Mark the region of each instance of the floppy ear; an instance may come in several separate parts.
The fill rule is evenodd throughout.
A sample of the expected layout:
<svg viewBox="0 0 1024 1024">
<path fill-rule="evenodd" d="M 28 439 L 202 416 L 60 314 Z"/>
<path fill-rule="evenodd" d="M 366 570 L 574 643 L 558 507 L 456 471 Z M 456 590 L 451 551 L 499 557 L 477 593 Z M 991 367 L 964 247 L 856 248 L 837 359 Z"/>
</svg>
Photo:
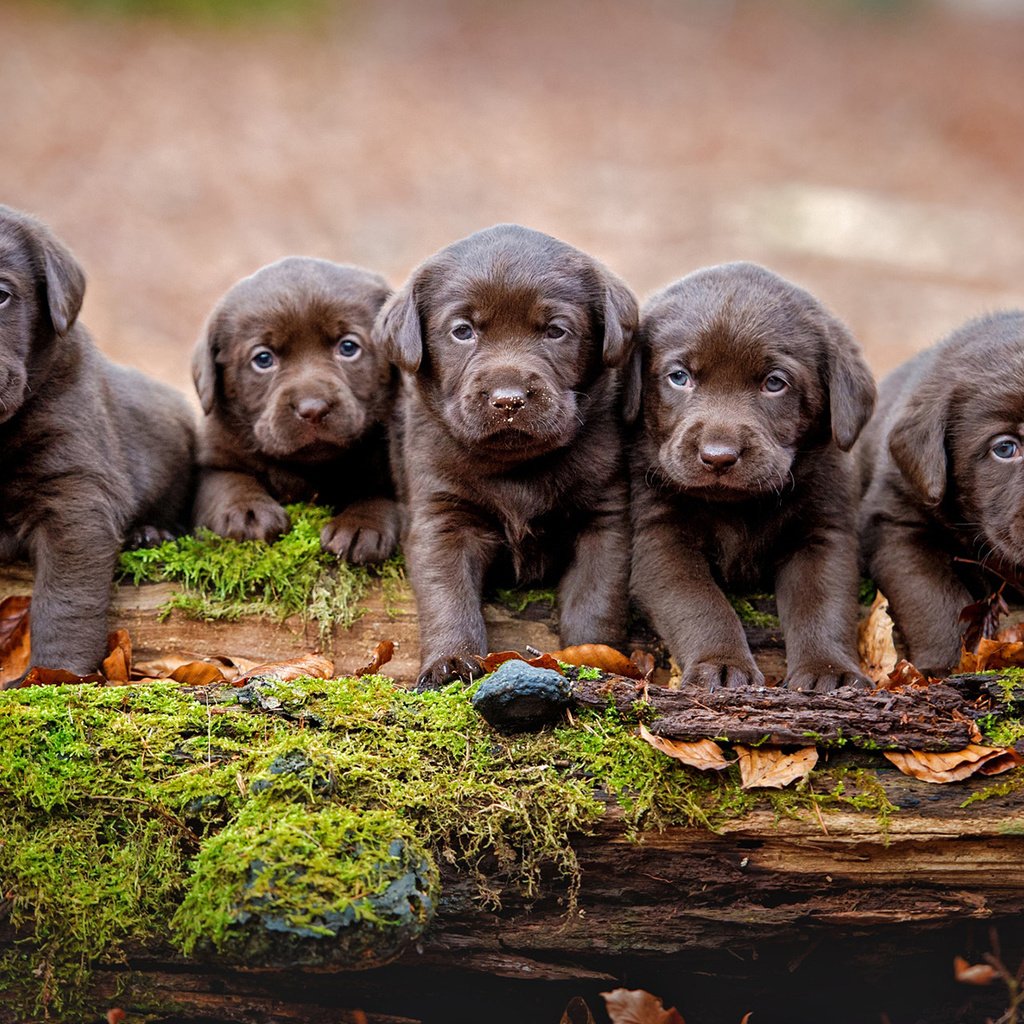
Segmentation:
<svg viewBox="0 0 1024 1024">
<path fill-rule="evenodd" d="M 642 402 L 643 364 L 643 349 L 641 340 L 637 338 L 637 343 L 630 355 L 623 372 L 622 415 L 626 424 L 634 424 L 639 416 Z"/>
<path fill-rule="evenodd" d="M 602 363 L 608 367 L 619 367 L 625 364 L 632 350 L 632 341 L 638 325 L 638 305 L 635 297 L 626 285 L 614 275 L 605 271 L 605 292 L 603 313 L 604 333 L 602 352 Z"/>
<path fill-rule="evenodd" d="M 916 392 L 889 434 L 889 451 L 898 468 L 917 493 L 930 505 L 939 505 L 945 493 L 947 473 L 947 455 L 945 443 L 949 405 L 948 395 L 938 396 L 926 390 Z"/>
<path fill-rule="evenodd" d="M 403 370 L 412 373 L 419 369 L 423 353 L 423 341 L 416 292 L 416 278 L 413 278 L 386 302 L 377 317 L 374 328 L 374 334 L 378 338 L 389 361 Z"/>
<path fill-rule="evenodd" d="M 36 235 L 41 250 L 47 297 L 48 310 L 54 331 L 58 336 L 64 336 L 70 330 L 78 316 L 82 305 L 86 284 L 84 272 L 69 250 L 46 229 Z"/>
<path fill-rule="evenodd" d="M 838 321 L 829 316 L 827 327 L 827 379 L 832 435 L 835 442 L 842 451 L 849 451 L 873 412 L 877 393 L 875 382 L 850 332 Z"/>
<path fill-rule="evenodd" d="M 209 415 L 214 405 L 219 383 L 219 372 L 216 361 L 220 348 L 220 337 L 223 331 L 223 316 L 216 311 L 210 318 L 193 351 L 191 365 L 193 379 L 203 412 Z"/>
</svg>

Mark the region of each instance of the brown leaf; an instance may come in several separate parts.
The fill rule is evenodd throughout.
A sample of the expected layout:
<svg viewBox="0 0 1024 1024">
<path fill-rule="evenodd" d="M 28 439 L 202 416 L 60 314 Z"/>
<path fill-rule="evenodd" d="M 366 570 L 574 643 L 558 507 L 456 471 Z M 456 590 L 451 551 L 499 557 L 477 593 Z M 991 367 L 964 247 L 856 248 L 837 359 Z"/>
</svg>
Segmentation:
<svg viewBox="0 0 1024 1024">
<path fill-rule="evenodd" d="M 675 1008 L 664 1010 L 661 1000 L 643 990 L 630 990 L 619 988 L 607 993 L 601 993 L 612 1024 L 685 1024 L 684 1019 Z"/>
<path fill-rule="evenodd" d="M 893 630 L 894 624 L 888 612 L 889 602 L 879 590 L 867 616 L 860 624 L 858 630 L 858 651 L 862 673 L 877 684 L 887 680 L 897 663 L 897 655 L 893 639 Z"/>
<path fill-rule="evenodd" d="M 14 595 L 4 598 L 0 604 L 0 688 L 22 676 L 28 668 L 30 660 L 30 597 L 26 595 Z"/>
<path fill-rule="evenodd" d="M 542 654 L 531 658 L 527 658 L 515 651 L 507 651 L 487 654 L 482 660 L 482 665 L 486 673 L 492 672 L 505 661 L 516 660 L 523 661 L 534 667 L 547 668 L 562 673 L 561 667 L 556 659 L 551 654 Z"/>
<path fill-rule="evenodd" d="M 963 957 L 955 956 L 953 963 L 955 980 L 962 983 L 980 986 L 987 986 L 999 978 L 999 972 L 991 965 L 986 963 L 970 965 Z"/>
<path fill-rule="evenodd" d="M 362 668 L 352 674 L 356 677 L 377 674 L 380 668 L 392 659 L 394 652 L 394 642 L 390 640 L 383 640 L 377 644 L 370 662 Z"/>
<path fill-rule="evenodd" d="M 38 685 L 68 685 L 97 683 L 104 684 L 105 680 L 103 676 L 97 673 L 81 676 L 66 670 L 41 667 L 34 667 L 28 674 L 22 684 L 23 688 Z"/>
<path fill-rule="evenodd" d="M 559 1024 L 595 1024 L 593 1016 L 586 1002 L 581 997 L 573 997 L 570 1001 L 565 1010 Z"/>
<path fill-rule="evenodd" d="M 903 659 L 898 662 L 888 676 L 878 682 L 878 688 L 885 690 L 898 690 L 908 687 L 925 687 L 929 685 L 929 679 L 907 660 Z"/>
<path fill-rule="evenodd" d="M 550 653 L 553 658 L 567 664 L 593 667 L 609 673 L 625 676 L 635 679 L 643 679 L 643 672 L 630 659 L 615 649 L 603 644 L 587 644 L 568 648 Z"/>
<path fill-rule="evenodd" d="M 778 747 L 748 747 L 737 744 L 733 747 L 738 754 L 741 777 L 741 789 L 762 788 L 782 788 L 792 782 L 806 777 L 817 763 L 818 755 L 816 747 L 803 748 L 788 754 Z"/>
<path fill-rule="evenodd" d="M 274 676 L 284 681 L 290 681 L 305 676 L 324 679 L 334 678 L 334 669 L 333 662 L 322 654 L 308 653 L 283 662 L 258 665 L 233 681 L 233 685 L 242 687 L 251 677 L 265 675 Z"/>
<path fill-rule="evenodd" d="M 993 638 L 999 642 L 1010 643 L 1017 643 L 1024 642 L 1024 621 L 999 629 Z"/>
<path fill-rule="evenodd" d="M 885 757 L 903 773 L 923 781 L 938 784 L 961 781 L 975 774 L 998 774 L 1024 762 L 1024 758 L 1011 748 L 996 748 L 972 744 L 962 750 L 949 752 L 929 752 L 915 751 L 883 752 Z"/>
<path fill-rule="evenodd" d="M 972 653 L 966 649 L 962 651 L 961 658 L 957 671 L 971 673 L 1004 668 L 1024 666 L 1024 642 L 1003 642 L 993 639 L 983 639 L 978 642 L 976 651 Z"/>
<path fill-rule="evenodd" d="M 633 650 L 630 655 L 630 660 L 640 674 L 639 678 L 645 682 L 649 682 L 652 678 L 656 667 L 656 662 L 654 656 L 648 652 L 640 650 Z"/>
<path fill-rule="evenodd" d="M 995 591 L 990 593 L 981 600 L 967 606 L 960 612 L 959 621 L 965 626 L 963 640 L 965 650 L 974 651 L 981 640 L 993 637 L 997 631 L 999 622 L 1009 611 L 1003 595 L 1005 582 Z"/>
<path fill-rule="evenodd" d="M 107 1024 L 123 1024 L 127 1017 L 126 1012 L 120 1008 L 117 1007 L 109 1009 L 106 1013 L 106 1018 Z"/>
<path fill-rule="evenodd" d="M 199 662 L 205 662 L 219 668 L 225 681 L 231 681 L 237 676 L 257 666 L 259 662 L 237 656 L 214 655 L 202 658 L 191 655 L 169 655 L 146 662 L 137 662 L 133 664 L 133 675 L 139 682 L 143 678 L 156 679 L 171 678 L 174 671 L 184 666 Z"/>
<path fill-rule="evenodd" d="M 131 678 L 132 660 L 132 646 L 128 632 L 124 629 L 117 629 L 108 635 L 108 654 L 101 664 L 101 672 L 110 683 L 127 684 Z"/>
<path fill-rule="evenodd" d="M 229 681 L 222 670 L 217 666 L 205 661 L 192 661 L 179 666 L 170 673 L 168 678 L 184 685 L 195 686 L 204 686 Z"/>
<path fill-rule="evenodd" d="M 712 740 L 704 739 L 694 742 L 683 742 L 660 737 L 653 734 L 641 723 L 639 727 L 639 735 L 653 747 L 665 754 L 699 770 L 723 770 L 733 763 L 725 758 L 722 748 Z"/>
</svg>

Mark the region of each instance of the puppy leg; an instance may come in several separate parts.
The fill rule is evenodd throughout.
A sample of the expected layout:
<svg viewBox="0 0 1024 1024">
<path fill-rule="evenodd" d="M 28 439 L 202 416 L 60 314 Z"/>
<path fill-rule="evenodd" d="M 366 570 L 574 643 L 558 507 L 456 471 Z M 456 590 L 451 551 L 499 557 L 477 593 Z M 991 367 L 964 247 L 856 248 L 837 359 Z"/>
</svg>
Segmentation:
<svg viewBox="0 0 1024 1024">
<path fill-rule="evenodd" d="M 660 518 L 652 517 L 635 531 L 630 588 L 648 614 L 658 632 L 666 642 L 682 673 L 683 684 L 707 688 L 761 686 L 765 678 L 754 662 L 741 625 L 727 598 L 713 579 L 708 563 L 695 544 L 687 540 L 671 520 L 671 514 Z"/>
<path fill-rule="evenodd" d="M 872 577 L 890 602 L 892 616 L 907 645 L 909 660 L 925 675 L 943 677 L 958 665 L 964 628 L 959 619 L 960 612 L 975 600 L 955 574 L 951 552 L 933 539 L 925 529 L 903 523 L 884 521 L 875 523 L 870 538 L 872 553 L 869 566 Z"/>
<path fill-rule="evenodd" d="M 31 540 L 35 574 L 31 608 L 31 665 L 68 670 L 81 675 L 94 672 L 106 654 L 107 620 L 114 570 L 121 543 L 112 524 L 90 522 L 84 517 L 79 521 L 58 520 L 39 527 Z M 82 506 L 94 512 L 86 498 Z"/>
<path fill-rule="evenodd" d="M 321 534 L 321 546 L 339 558 L 357 564 L 369 564 L 383 561 L 394 553 L 398 541 L 401 520 L 399 506 L 392 499 L 377 497 L 354 502 L 333 518 L 324 528 Z"/>
<path fill-rule="evenodd" d="M 791 689 L 827 692 L 843 685 L 868 686 L 868 682 L 860 673 L 856 649 L 856 627 L 857 619 L 856 588 L 858 573 L 855 539 L 845 530 L 814 530 L 800 548 L 779 568 L 776 578 L 776 597 L 786 643 L 788 673 L 783 684 Z"/>
<path fill-rule="evenodd" d="M 481 603 L 483 579 L 498 547 L 499 538 L 472 514 L 446 507 L 429 506 L 418 514 L 414 510 L 404 548 L 417 605 L 421 647 L 421 672 L 417 683 L 419 689 L 434 689 L 457 678 L 467 681 L 482 672 L 481 659 L 487 648 L 486 632 Z"/>
<path fill-rule="evenodd" d="M 284 509 L 253 476 L 245 473 L 221 470 L 203 469 L 200 475 L 193 516 L 195 526 L 209 529 L 218 534 L 236 540 L 273 540 L 289 529 L 290 521 Z"/>
<path fill-rule="evenodd" d="M 594 514 L 577 536 L 574 556 L 559 585 L 559 606 L 560 638 L 564 646 L 592 643 L 604 643 L 618 647 L 624 642 L 628 600 L 630 547 L 625 485 L 610 494 L 607 506 Z"/>
</svg>

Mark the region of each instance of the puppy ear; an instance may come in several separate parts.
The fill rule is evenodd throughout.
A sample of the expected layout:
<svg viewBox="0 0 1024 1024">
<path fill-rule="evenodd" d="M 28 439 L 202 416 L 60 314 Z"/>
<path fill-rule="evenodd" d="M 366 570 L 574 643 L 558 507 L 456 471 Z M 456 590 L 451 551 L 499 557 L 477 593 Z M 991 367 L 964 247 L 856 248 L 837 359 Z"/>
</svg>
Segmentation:
<svg viewBox="0 0 1024 1024">
<path fill-rule="evenodd" d="M 191 364 L 193 380 L 204 414 L 209 414 L 213 408 L 218 390 L 219 374 L 216 359 L 220 349 L 220 336 L 223 330 L 222 317 L 217 313 L 213 313 L 193 351 Z"/>
<path fill-rule="evenodd" d="M 69 250 L 46 229 L 38 235 L 43 265 L 49 315 L 55 333 L 59 336 L 66 335 L 78 317 L 83 301 L 86 284 L 84 272 Z"/>
<path fill-rule="evenodd" d="M 643 360 L 642 343 L 639 339 L 625 366 L 623 373 L 622 413 L 624 422 L 628 424 L 634 424 L 639 416 L 642 402 Z"/>
<path fill-rule="evenodd" d="M 945 493 L 947 473 L 947 454 L 945 444 L 949 401 L 926 390 L 916 392 L 909 402 L 906 409 L 891 431 L 889 437 L 889 451 L 898 468 L 917 493 L 930 505 L 939 505 Z"/>
<path fill-rule="evenodd" d="M 849 451 L 873 412 L 877 391 L 873 377 L 862 357 L 855 341 L 844 325 L 830 317 L 827 329 L 828 368 L 827 375 L 832 436 L 840 450 Z"/>
<path fill-rule="evenodd" d="M 638 325 L 638 305 L 635 297 L 626 285 L 617 277 L 606 271 L 605 276 L 606 280 L 603 312 L 604 332 L 602 351 L 602 363 L 608 367 L 624 366 L 632 351 L 632 341 Z"/>
<path fill-rule="evenodd" d="M 412 280 L 384 304 L 375 322 L 374 333 L 381 343 L 388 360 L 402 370 L 413 373 L 419 368 L 423 353 L 423 342 L 416 291 L 416 281 Z"/>
</svg>

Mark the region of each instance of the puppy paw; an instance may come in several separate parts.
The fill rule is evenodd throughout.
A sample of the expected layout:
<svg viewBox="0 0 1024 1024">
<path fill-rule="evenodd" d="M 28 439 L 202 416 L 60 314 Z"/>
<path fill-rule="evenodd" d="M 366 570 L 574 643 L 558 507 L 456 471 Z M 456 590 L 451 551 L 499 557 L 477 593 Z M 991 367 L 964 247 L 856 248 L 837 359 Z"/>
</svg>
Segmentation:
<svg viewBox="0 0 1024 1024">
<path fill-rule="evenodd" d="M 451 655 L 427 663 L 419 675 L 416 686 L 418 691 L 439 689 L 451 682 L 458 680 L 468 684 L 474 678 L 483 674 L 485 670 L 479 657 L 472 655 Z"/>
<path fill-rule="evenodd" d="M 145 524 L 133 528 L 126 536 L 124 546 L 128 550 L 133 550 L 141 548 L 154 547 L 166 542 L 174 540 L 177 535 L 173 532 L 161 527 Z"/>
<path fill-rule="evenodd" d="M 690 664 L 683 670 L 682 681 L 684 685 L 702 688 L 710 691 L 725 688 L 756 688 L 764 685 L 764 675 L 753 662 L 725 663 L 718 661 L 698 661 Z"/>
<path fill-rule="evenodd" d="M 343 560 L 359 565 L 378 563 L 393 555 L 398 543 L 400 524 L 396 505 L 388 500 L 352 506 L 333 518 L 321 531 L 321 547 Z"/>
<path fill-rule="evenodd" d="M 239 505 L 220 508 L 205 521 L 199 524 L 222 536 L 236 540 L 253 540 L 272 541 L 288 530 L 290 526 L 290 519 L 282 506 L 269 498 L 265 501 L 255 501 Z"/>
<path fill-rule="evenodd" d="M 809 692 L 828 693 L 845 686 L 861 688 L 870 688 L 872 684 L 856 669 L 849 666 L 841 666 L 832 664 L 798 666 L 788 673 L 782 684 L 788 689 Z"/>
</svg>

